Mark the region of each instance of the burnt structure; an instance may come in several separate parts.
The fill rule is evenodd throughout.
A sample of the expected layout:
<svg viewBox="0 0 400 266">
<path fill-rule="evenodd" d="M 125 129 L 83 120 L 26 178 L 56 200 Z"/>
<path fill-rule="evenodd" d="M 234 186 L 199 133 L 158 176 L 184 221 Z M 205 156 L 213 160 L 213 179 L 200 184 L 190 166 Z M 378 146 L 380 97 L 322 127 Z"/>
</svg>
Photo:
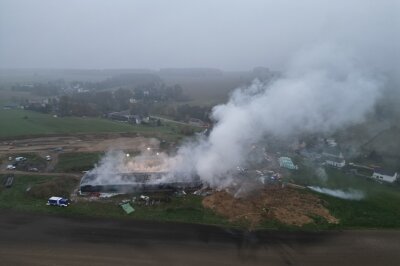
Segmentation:
<svg viewBox="0 0 400 266">
<path fill-rule="evenodd" d="M 164 192 L 172 192 L 184 190 L 198 190 L 202 185 L 199 178 L 194 178 L 190 181 L 158 182 L 167 173 L 159 172 L 137 172 L 116 174 L 114 178 L 110 178 L 111 181 L 106 183 L 99 183 L 95 174 L 89 172 L 83 176 L 80 185 L 80 192 L 84 194 L 87 193 L 99 192 L 106 193 L 141 193 Z"/>
</svg>

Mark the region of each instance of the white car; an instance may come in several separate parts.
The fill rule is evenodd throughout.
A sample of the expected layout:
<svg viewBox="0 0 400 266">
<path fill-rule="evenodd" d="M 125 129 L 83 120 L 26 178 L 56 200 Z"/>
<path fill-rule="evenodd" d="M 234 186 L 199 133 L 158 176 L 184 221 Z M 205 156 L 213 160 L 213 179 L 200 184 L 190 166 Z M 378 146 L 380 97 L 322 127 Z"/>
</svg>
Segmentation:
<svg viewBox="0 0 400 266">
<path fill-rule="evenodd" d="M 13 165 L 7 165 L 6 169 L 9 170 L 13 170 L 17 168 Z"/>
<path fill-rule="evenodd" d="M 47 161 L 51 161 L 51 157 L 52 156 L 48 155 L 45 157 Z"/>
<path fill-rule="evenodd" d="M 15 160 L 17 162 L 26 161 L 26 158 L 24 157 L 16 157 Z"/>
</svg>

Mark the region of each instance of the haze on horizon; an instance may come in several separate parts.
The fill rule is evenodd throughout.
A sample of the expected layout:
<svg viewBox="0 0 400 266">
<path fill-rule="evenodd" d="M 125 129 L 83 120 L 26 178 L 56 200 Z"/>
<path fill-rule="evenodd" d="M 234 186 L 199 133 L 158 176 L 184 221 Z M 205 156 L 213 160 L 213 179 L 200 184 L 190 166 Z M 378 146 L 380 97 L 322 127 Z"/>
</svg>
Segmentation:
<svg viewBox="0 0 400 266">
<path fill-rule="evenodd" d="M 253 0 L 249 1 L 216 0 L 194 1 L 172 0 L 167 1 L 155 0 L 117 0 L 113 1 L 97 0 L 39 0 L 0 0 L 0 68 L 147 68 L 154 69 L 168 67 L 212 67 L 229 70 L 244 70 L 259 66 L 265 66 L 277 69 L 284 68 L 289 58 L 299 51 L 321 43 L 335 42 L 349 49 L 358 49 L 357 55 L 368 54 L 368 58 L 388 69 L 387 59 L 398 55 L 400 2 L 395 0 L 375 1 L 371 0 L 333 1 L 324 0 L 280 1 Z M 386 53 L 378 53 L 379 58 L 374 58 L 374 53 L 377 49 Z"/>
</svg>

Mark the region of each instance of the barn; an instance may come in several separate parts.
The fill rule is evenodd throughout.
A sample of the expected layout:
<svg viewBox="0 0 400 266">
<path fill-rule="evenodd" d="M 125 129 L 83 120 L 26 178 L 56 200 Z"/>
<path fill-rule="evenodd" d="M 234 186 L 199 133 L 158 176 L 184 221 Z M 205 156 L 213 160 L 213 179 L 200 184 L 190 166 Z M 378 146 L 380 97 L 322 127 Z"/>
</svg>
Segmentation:
<svg viewBox="0 0 400 266">
<path fill-rule="evenodd" d="M 202 185 L 199 178 L 193 178 L 187 181 L 162 181 L 162 178 L 167 174 L 163 172 L 136 172 L 115 174 L 115 176 L 111 176 L 106 182 L 99 180 L 94 173 L 89 172 L 83 176 L 80 185 L 80 190 L 81 194 L 97 192 L 104 193 L 127 193 L 125 194 L 136 193 L 161 192 L 172 192 L 184 190 L 198 190 Z M 177 178 L 174 180 L 183 180 L 178 178 Z"/>
</svg>

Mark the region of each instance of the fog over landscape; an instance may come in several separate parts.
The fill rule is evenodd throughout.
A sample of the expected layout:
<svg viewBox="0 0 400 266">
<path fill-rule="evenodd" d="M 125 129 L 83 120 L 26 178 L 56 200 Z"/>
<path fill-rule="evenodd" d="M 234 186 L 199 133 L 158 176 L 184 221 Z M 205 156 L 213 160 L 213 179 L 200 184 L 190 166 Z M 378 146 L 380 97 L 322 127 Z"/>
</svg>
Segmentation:
<svg viewBox="0 0 400 266">
<path fill-rule="evenodd" d="M 398 58 L 399 34 L 399 2 L 395 0 L 372 1 L 368 0 L 338 1 L 314 1 L 310 0 L 298 1 L 263 1 L 255 0 L 245 1 L 213 0 L 199 1 L 183 1 L 179 0 L 163 1 L 150 0 L 146 1 L 115 0 L 111 1 L 85 0 L 56 1 L 50 0 L 33 1 L 25 0 L 0 0 L 0 67 L 5 68 L 150 68 L 154 69 L 166 67 L 212 67 L 230 70 L 241 70 L 250 69 L 256 66 L 266 66 L 276 69 L 284 69 L 291 59 L 299 50 L 307 49 L 320 43 L 336 43 L 348 49 L 356 49 L 358 57 L 367 55 L 368 63 L 373 63 L 373 67 L 388 69 L 389 64 L 393 67 L 394 56 Z"/>
</svg>

